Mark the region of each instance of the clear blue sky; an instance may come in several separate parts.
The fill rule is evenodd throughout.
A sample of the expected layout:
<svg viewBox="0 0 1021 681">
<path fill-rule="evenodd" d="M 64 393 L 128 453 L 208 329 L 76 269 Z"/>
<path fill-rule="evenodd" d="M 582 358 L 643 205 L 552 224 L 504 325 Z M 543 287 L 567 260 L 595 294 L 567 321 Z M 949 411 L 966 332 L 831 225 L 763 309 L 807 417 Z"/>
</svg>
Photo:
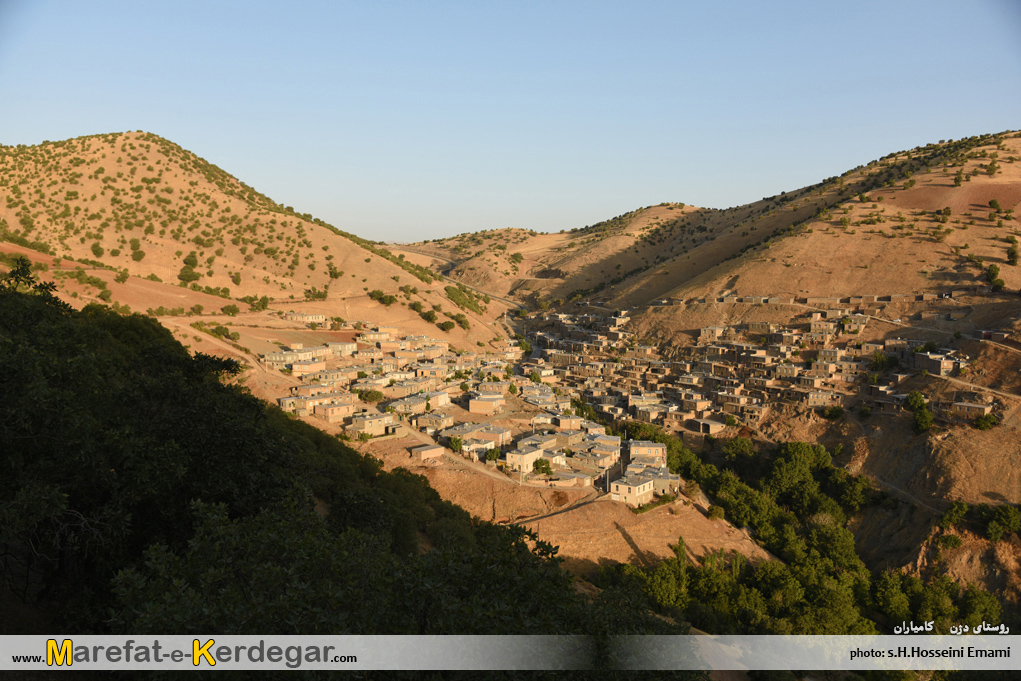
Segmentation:
<svg viewBox="0 0 1021 681">
<path fill-rule="evenodd" d="M 146 129 L 186 147 L 273 198 L 369 239 L 416 240 L 481 229 L 516 227 L 545 231 L 584 226 L 641 206 L 670 201 L 723 208 L 813 183 L 894 151 L 941 139 L 1021 128 L 1021 3 L 1014 0 L 891 2 L 460 2 L 185 2 L 0 0 L 0 144 L 28 144 L 102 132 Z"/>
</svg>

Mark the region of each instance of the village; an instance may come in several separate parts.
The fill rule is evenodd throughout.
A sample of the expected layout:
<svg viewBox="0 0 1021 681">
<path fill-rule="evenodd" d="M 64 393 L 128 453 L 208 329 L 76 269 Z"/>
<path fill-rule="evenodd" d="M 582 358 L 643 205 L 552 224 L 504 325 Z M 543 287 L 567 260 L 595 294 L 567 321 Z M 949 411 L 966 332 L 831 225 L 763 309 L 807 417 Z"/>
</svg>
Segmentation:
<svg viewBox="0 0 1021 681">
<path fill-rule="evenodd" d="M 629 311 L 594 314 L 532 313 L 527 336 L 495 341 L 479 352 L 451 348 L 449 342 L 424 336 L 401 336 L 399 329 L 360 322 L 348 324 L 353 340 L 312 347 L 293 346 L 260 358 L 267 368 L 285 370 L 302 381 L 277 401 L 283 411 L 341 427 L 343 438 L 371 442 L 417 436 L 406 457 L 425 463 L 453 455 L 497 471 L 519 484 L 555 487 L 587 487 L 636 509 L 679 492 L 684 481 L 668 470 L 666 445 L 609 435 L 601 423 L 630 419 L 656 425 L 694 445 L 731 429 L 756 428 L 775 409 L 814 410 L 826 416 L 856 409 L 859 413 L 895 413 L 904 409 L 909 380 L 918 373 L 944 377 L 965 375 L 970 360 L 958 350 L 933 341 L 898 337 L 866 340 L 880 297 L 867 296 L 850 299 L 803 299 L 737 298 L 713 302 L 754 305 L 775 302 L 804 305 L 806 311 L 784 323 L 760 322 L 694 329 L 695 342 L 663 358 L 653 345 L 640 343 L 628 329 Z M 992 414 L 999 406 L 992 394 L 958 390 L 956 399 L 929 405 L 947 421 L 964 421 Z M 288 319 L 313 326 L 326 322 L 325 315 L 287 314 Z M 917 319 L 933 319 L 933 313 L 920 312 Z"/>
</svg>

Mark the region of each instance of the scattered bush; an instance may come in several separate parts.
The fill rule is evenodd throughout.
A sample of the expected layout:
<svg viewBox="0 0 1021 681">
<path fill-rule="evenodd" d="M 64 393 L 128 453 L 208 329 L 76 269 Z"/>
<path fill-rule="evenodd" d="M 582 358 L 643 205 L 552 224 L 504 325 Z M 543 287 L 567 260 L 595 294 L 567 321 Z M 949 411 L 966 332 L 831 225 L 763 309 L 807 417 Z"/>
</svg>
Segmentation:
<svg viewBox="0 0 1021 681">
<path fill-rule="evenodd" d="M 987 414 L 979 416 L 974 420 L 973 425 L 980 430 L 988 430 L 999 424 L 999 422 L 995 415 L 991 414 Z"/>
<path fill-rule="evenodd" d="M 840 418 L 844 415 L 844 408 L 838 405 L 824 407 L 821 412 L 822 417 L 828 420 L 836 420 Z"/>
</svg>

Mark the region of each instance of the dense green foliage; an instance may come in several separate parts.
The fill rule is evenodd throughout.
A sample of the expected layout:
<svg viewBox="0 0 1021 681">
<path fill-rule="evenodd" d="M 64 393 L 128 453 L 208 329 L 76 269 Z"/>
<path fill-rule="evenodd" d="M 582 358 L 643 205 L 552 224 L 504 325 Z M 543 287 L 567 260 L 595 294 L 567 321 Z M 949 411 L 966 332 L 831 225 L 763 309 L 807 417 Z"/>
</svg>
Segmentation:
<svg viewBox="0 0 1021 681">
<path fill-rule="evenodd" d="M 678 439 L 649 424 L 630 421 L 611 424 L 608 432 L 634 439 L 650 440 L 666 444 L 669 468 L 712 498 L 714 508 L 737 527 L 747 527 L 758 543 L 783 561 L 749 565 L 741 554 L 719 554 L 697 566 L 689 565 L 680 542 L 676 557 L 648 570 L 625 565 L 603 573 L 603 585 L 637 582 L 654 608 L 689 620 L 693 625 L 714 633 L 853 634 L 887 630 L 904 619 L 935 619 L 944 633 L 957 616 L 965 618 L 1000 616 L 995 598 L 975 587 L 960 588 L 945 578 L 938 579 L 931 594 L 919 579 L 895 574 L 907 596 L 890 607 L 890 576 L 873 576 L 856 554 L 853 535 L 846 527 L 848 516 L 879 499 L 868 480 L 832 466 L 830 453 L 822 446 L 796 442 L 781 443 L 770 451 L 757 453 L 751 440 L 738 437 L 725 442 L 718 454 L 692 452 Z M 998 530 L 1021 527 L 1021 515 L 1014 506 L 1002 506 L 974 512 L 975 520 L 992 528 L 991 540 Z M 964 504 L 954 506 L 945 519 L 948 525 L 963 519 L 969 508 Z M 576 413 L 595 421 L 599 417 L 590 406 L 575 400 Z M 920 394 L 911 398 L 914 406 L 925 409 Z M 725 468 L 708 463 L 715 457 Z"/>
<path fill-rule="evenodd" d="M 1013 534 L 1021 534 L 1021 506 L 1009 504 L 1001 504 L 997 506 L 991 506 L 987 504 L 980 504 L 972 506 L 960 501 L 955 501 L 948 510 L 944 512 L 941 518 L 940 526 L 946 530 L 957 527 L 968 526 L 991 541 L 996 542 L 1007 539 Z"/>
<path fill-rule="evenodd" d="M 375 289 L 368 293 L 370 298 L 383 304 L 388 307 L 398 301 L 396 296 L 389 294 L 384 294 L 383 290 Z"/>
<path fill-rule="evenodd" d="M 912 391 L 907 396 L 905 403 L 905 407 L 913 413 L 914 428 L 917 433 L 922 433 L 928 431 L 932 426 L 934 422 L 934 414 L 928 408 L 925 397 L 920 392 Z"/>
<path fill-rule="evenodd" d="M 469 310 L 477 314 L 481 314 L 486 310 L 481 303 L 481 298 L 465 286 L 460 284 L 457 286 L 446 286 L 444 290 L 447 296 L 454 304 L 463 309 Z"/>
<path fill-rule="evenodd" d="M 27 239 L 25 236 L 9 231 L 8 226 L 5 220 L 0 219 L 0 241 L 10 242 L 49 255 L 54 255 L 53 249 L 47 244 L 43 242 Z"/>
</svg>

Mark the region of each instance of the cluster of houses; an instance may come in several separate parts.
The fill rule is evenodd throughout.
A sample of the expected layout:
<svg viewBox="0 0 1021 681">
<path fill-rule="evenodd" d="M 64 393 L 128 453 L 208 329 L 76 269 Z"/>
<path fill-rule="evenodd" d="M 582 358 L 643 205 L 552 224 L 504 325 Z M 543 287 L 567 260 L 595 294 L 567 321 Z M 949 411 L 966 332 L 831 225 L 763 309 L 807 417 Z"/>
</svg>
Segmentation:
<svg viewBox="0 0 1021 681">
<path fill-rule="evenodd" d="M 409 336 L 397 338 L 398 330 L 392 327 L 376 327 L 359 333 L 354 340 L 345 342 L 329 342 L 323 345 L 310 347 L 294 344 L 281 351 L 264 355 L 261 360 L 268 368 L 289 370 L 294 375 L 300 377 L 326 371 L 326 361 L 334 359 L 352 360 L 369 368 L 374 372 L 378 370 L 394 370 L 418 362 L 439 359 L 449 352 L 449 342 L 422 336 Z"/>
<path fill-rule="evenodd" d="M 652 494 L 679 489 L 680 478 L 668 472 L 665 446 L 654 443 L 633 442 L 607 435 L 603 426 L 570 413 L 570 395 L 548 384 L 556 379 L 552 367 L 540 363 L 519 365 L 516 372 L 508 360 L 521 359 L 523 354 L 515 341 L 504 341 L 485 355 L 450 352 L 445 343 L 428 338 L 408 337 L 397 339 L 394 329 L 376 327 L 359 334 L 354 341 L 306 348 L 294 346 L 262 358 L 268 366 L 290 369 L 303 380 L 277 401 L 283 411 L 343 425 L 346 432 L 357 437 L 403 436 L 405 428 L 415 428 L 434 437 L 438 444 L 413 448 L 411 455 L 423 460 L 441 455 L 447 445 L 469 460 L 488 462 L 522 478 L 532 476 L 539 458 L 548 461 L 553 472 L 540 478 L 550 486 L 603 486 L 614 498 L 636 506 L 649 502 Z M 494 423 L 468 421 L 458 423 L 446 409 L 455 397 L 469 415 L 490 416 L 499 414 L 513 394 L 521 405 L 531 407 L 530 431 L 516 438 L 511 430 Z M 368 390 L 378 390 L 384 398 L 374 407 L 358 397 Z M 298 370 L 313 361 L 322 363 L 314 371 Z"/>
<path fill-rule="evenodd" d="M 714 434 L 737 422 L 756 425 L 780 402 L 814 409 L 862 404 L 883 409 L 901 408 L 906 396 L 898 387 L 910 374 L 894 374 L 892 378 L 874 368 L 881 356 L 890 360 L 879 365 L 897 366 L 905 372 L 922 370 L 938 376 L 951 376 L 968 365 L 968 358 L 953 349 L 936 347 L 932 342 L 902 338 L 859 342 L 858 335 L 867 328 L 870 318 L 861 308 L 839 307 L 807 312 L 788 326 L 770 322 L 751 322 L 740 325 L 699 328 L 696 344 L 683 350 L 681 357 L 663 361 L 650 347 L 635 343 L 621 327 L 627 316 L 618 314 L 612 316 L 552 314 L 543 317 L 543 330 L 535 333 L 535 342 L 544 349 L 542 359 L 523 365 L 524 372 L 540 366 L 549 374 L 542 379 L 562 386 L 570 394 L 576 393 L 597 412 L 613 419 L 630 418 L 659 425 L 674 431 Z M 945 411 L 958 413 L 975 405 L 965 402 L 942 405 Z"/>
<path fill-rule="evenodd" d="M 847 304 L 865 307 L 867 315 L 876 310 L 869 310 L 868 306 L 884 303 L 892 303 L 930 301 L 949 298 L 956 299 L 985 290 L 988 287 L 970 287 L 941 292 L 937 292 L 879 295 L 861 295 L 842 298 L 813 296 L 803 297 L 767 295 L 769 296 L 751 295 L 740 296 L 733 294 L 712 298 L 670 298 L 657 300 L 652 304 L 659 306 L 714 303 L 763 305 L 768 304 L 796 304 L 818 306 L 825 306 Z"/>
<path fill-rule="evenodd" d="M 495 465 L 521 480 L 541 469 L 540 459 L 548 462 L 551 473 L 539 477 L 546 484 L 560 486 L 600 486 L 616 499 L 636 507 L 650 502 L 654 495 L 677 491 L 682 481 L 668 470 L 665 445 L 607 435 L 604 426 L 571 413 L 572 398 L 586 403 L 597 413 L 611 419 L 632 418 L 678 432 L 714 434 L 735 423 L 758 424 L 779 402 L 810 408 L 865 405 L 882 410 L 901 409 L 906 396 L 902 386 L 914 369 L 946 377 L 966 367 L 969 359 L 957 351 L 906 338 L 858 341 L 870 322 L 869 305 L 878 299 L 862 296 L 858 308 L 840 306 L 807 312 L 788 326 L 767 322 L 699 328 L 697 342 L 666 361 L 624 329 L 629 315 L 546 314 L 541 329 L 531 335 L 540 351 L 527 360 L 516 341 L 503 341 L 486 353 L 452 352 L 446 342 L 419 336 L 398 337 L 397 328 L 379 327 L 364 330 L 351 341 L 306 348 L 297 345 L 263 357 L 267 366 L 286 369 L 303 380 L 278 402 L 285 411 L 341 424 L 351 435 L 373 437 L 398 436 L 411 427 L 432 436 L 437 444 L 413 448 L 412 456 L 429 460 L 451 449 L 468 459 Z M 519 435 L 492 422 L 513 398 L 517 409 L 532 407 L 531 432 Z M 979 398 L 939 405 L 949 415 L 969 418 L 990 413 L 993 407 Z M 359 400 L 364 391 L 378 391 L 384 398 L 374 406 Z M 446 410 L 455 400 L 469 415 L 464 423 Z M 899 367 L 900 374 L 876 370 L 877 365 Z"/>
<path fill-rule="evenodd" d="M 510 430 L 497 426 L 471 422 L 449 427 L 436 433 L 438 440 L 449 445 L 456 443 L 462 455 L 476 461 L 484 461 L 492 454 L 492 461 L 510 473 L 516 473 L 523 478 L 534 471 L 539 460 L 549 461 L 551 473 L 543 477 L 548 484 L 554 486 L 584 486 L 601 485 L 616 499 L 637 507 L 650 502 L 654 494 L 675 493 L 680 489 L 681 477 L 668 471 L 666 446 L 659 443 L 635 440 L 623 440 L 618 436 L 607 435 L 604 426 L 574 415 L 540 412 L 531 419 L 532 432 L 514 441 Z"/>
</svg>

